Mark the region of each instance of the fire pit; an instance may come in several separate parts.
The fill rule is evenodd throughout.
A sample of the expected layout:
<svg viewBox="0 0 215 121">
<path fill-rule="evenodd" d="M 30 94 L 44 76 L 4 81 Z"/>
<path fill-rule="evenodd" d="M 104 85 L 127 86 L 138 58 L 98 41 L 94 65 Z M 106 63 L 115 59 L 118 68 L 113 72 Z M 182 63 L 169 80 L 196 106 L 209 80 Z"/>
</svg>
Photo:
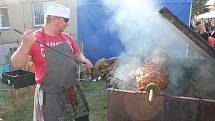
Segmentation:
<svg viewBox="0 0 215 121">
<path fill-rule="evenodd" d="M 146 93 L 134 92 L 116 90 L 114 91 L 110 91 L 108 94 L 108 121 L 210 121 L 214 120 L 215 116 L 214 117 L 215 105 L 215 101 L 213 100 L 200 99 L 184 97 L 172 96 L 160 95 L 155 97 L 153 103 L 149 102 L 148 100 L 148 96 Z"/>
</svg>

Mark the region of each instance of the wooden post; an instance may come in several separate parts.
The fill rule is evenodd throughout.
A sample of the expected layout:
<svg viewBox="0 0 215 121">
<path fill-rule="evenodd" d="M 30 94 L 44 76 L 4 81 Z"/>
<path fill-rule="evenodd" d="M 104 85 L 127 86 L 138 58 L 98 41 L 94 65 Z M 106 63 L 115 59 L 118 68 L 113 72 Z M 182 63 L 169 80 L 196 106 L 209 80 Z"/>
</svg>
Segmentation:
<svg viewBox="0 0 215 121">
<path fill-rule="evenodd" d="M 30 88 L 32 87 L 26 87 L 26 91 L 28 96 L 28 100 L 30 103 L 31 99 L 31 93 Z"/>
<path fill-rule="evenodd" d="M 18 109 L 20 104 L 19 103 L 19 94 L 18 89 L 12 88 L 15 90 L 16 98 L 16 106 Z"/>
<path fill-rule="evenodd" d="M 13 107 L 15 108 L 19 108 L 19 93 L 17 88 L 16 90 L 13 86 L 11 90 L 12 94 L 12 99 Z M 14 100 L 14 98 L 15 98 L 15 99 Z"/>
</svg>

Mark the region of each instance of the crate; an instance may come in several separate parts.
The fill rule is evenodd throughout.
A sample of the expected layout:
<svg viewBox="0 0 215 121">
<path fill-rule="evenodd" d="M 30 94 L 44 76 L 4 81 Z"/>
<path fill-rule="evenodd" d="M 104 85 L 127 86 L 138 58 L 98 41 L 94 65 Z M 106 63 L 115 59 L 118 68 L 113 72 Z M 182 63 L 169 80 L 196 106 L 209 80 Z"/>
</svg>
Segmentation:
<svg viewBox="0 0 215 121">
<path fill-rule="evenodd" d="M 22 70 L 15 70 L 17 71 L 12 71 L 3 73 L 2 76 L 2 81 L 3 83 L 8 85 L 16 89 L 27 87 L 35 84 L 35 76 L 33 72 L 26 71 Z"/>
</svg>

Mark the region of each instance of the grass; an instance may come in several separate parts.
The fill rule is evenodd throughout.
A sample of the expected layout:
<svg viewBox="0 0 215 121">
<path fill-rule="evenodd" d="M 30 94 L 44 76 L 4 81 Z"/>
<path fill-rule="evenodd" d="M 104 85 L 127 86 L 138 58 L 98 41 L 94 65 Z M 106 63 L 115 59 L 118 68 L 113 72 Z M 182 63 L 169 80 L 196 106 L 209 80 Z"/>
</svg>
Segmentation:
<svg viewBox="0 0 215 121">
<path fill-rule="evenodd" d="M 107 107 L 107 94 L 105 90 L 104 91 L 105 84 L 105 80 L 101 80 L 97 82 L 90 82 L 90 83 L 88 82 L 82 83 L 82 85 L 86 91 L 86 95 L 88 99 L 90 110 L 90 117 L 91 121 L 106 121 Z"/>
<path fill-rule="evenodd" d="M 20 99 L 19 102 L 19 106 L 15 105 L 13 105 L 13 103 L 15 99 L 15 94 L 12 95 L 12 92 L 10 87 L 6 85 L 2 84 L 1 83 L 0 96 L 0 118 L 2 118 L 6 121 L 32 121 L 33 109 L 33 99 L 34 93 L 33 88 L 30 94 L 30 96 L 26 94 L 26 89 L 20 89 L 18 90 Z M 106 84 L 106 80 L 100 80 L 96 82 L 81 82 L 81 84 L 84 90 L 87 97 L 90 109 L 90 121 L 106 121 L 107 109 L 107 94 L 104 88 Z M 31 99 L 28 98 L 31 97 Z"/>
</svg>

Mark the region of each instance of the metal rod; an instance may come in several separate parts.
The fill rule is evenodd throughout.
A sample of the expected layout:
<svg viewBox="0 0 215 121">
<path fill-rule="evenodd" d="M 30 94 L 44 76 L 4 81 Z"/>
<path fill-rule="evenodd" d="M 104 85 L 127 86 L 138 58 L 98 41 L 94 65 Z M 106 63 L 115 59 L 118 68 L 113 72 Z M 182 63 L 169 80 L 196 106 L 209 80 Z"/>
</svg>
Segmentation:
<svg viewBox="0 0 215 121">
<path fill-rule="evenodd" d="M 37 42 L 55 51 L 67 57 L 76 61 L 80 63 L 84 64 L 86 63 L 82 62 L 75 58 L 66 54 L 62 53 L 62 52 L 55 49 L 40 41 L 36 40 L 36 42 Z M 137 88 L 137 87 L 126 82 L 121 80 L 121 79 L 118 78 L 113 76 L 109 76 L 116 79 L 117 79 L 117 80 L 125 83 L 126 84 L 127 84 L 132 87 Z M 23 35 L 23 32 L 20 31 L 14 28 L 13 29 L 14 31 L 22 35 Z M 101 71 L 95 68 L 93 69 L 97 70 L 100 74 L 101 72 Z M 112 64 L 111 62 L 110 66 Z"/>
<path fill-rule="evenodd" d="M 152 102 L 154 97 L 154 89 L 150 89 L 149 94 L 149 102 Z"/>
<path fill-rule="evenodd" d="M 45 43 L 38 40 L 36 40 L 36 42 L 41 44 L 59 53 L 71 59 L 72 59 L 77 62 L 81 64 L 85 64 L 85 63 L 73 57 L 63 53 L 64 52 L 58 51 L 58 50 L 53 48 L 49 46 Z M 14 28 L 13 29 L 14 31 L 22 35 L 23 35 L 23 32 L 20 31 Z"/>
<path fill-rule="evenodd" d="M 189 41 L 186 39 L 183 40 L 187 40 L 188 44 L 197 45 L 192 47 L 196 48 L 195 49 L 201 53 L 203 52 L 205 53 L 201 55 L 204 56 L 206 57 L 204 58 L 208 58 L 208 55 L 210 60 L 212 57 L 212 60 L 210 61 L 214 62 L 215 56 L 215 49 L 211 46 L 210 46 L 208 42 L 203 39 L 205 38 L 203 38 L 197 33 L 193 30 L 187 25 L 183 22 L 174 14 L 167 8 L 166 7 L 162 7 L 164 8 L 160 9 L 159 13 L 172 24 L 176 27 L 178 28 L 178 30 L 188 37 L 191 41 Z"/>
<path fill-rule="evenodd" d="M 113 76 L 109 76 L 113 79 L 117 79 L 116 80 L 128 85 L 129 86 L 136 88 L 138 88 L 138 87 L 128 83 L 129 82 L 123 81 L 123 80 L 118 78 L 118 77 Z"/>
</svg>

